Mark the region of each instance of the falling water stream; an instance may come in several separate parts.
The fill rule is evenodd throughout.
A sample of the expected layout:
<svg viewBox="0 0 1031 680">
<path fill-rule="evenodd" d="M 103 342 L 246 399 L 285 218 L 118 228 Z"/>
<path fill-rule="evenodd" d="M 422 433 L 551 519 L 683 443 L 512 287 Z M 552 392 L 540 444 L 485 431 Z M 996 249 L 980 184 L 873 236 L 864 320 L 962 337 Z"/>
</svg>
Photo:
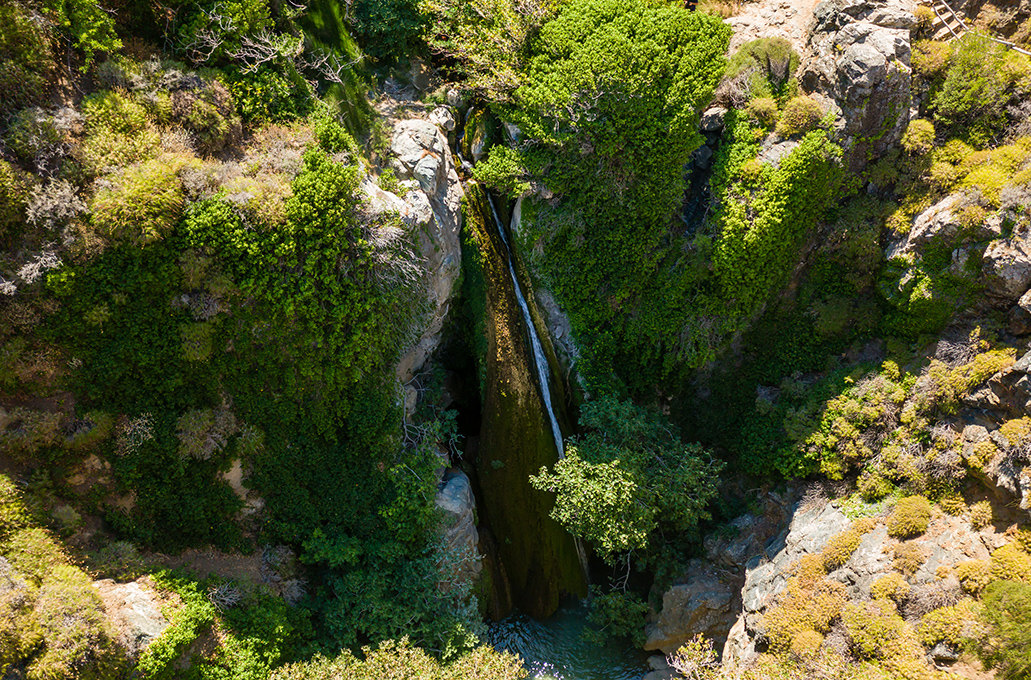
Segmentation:
<svg viewBox="0 0 1031 680">
<path fill-rule="evenodd" d="M 513 257 L 504 226 L 500 219 L 492 197 L 488 193 L 488 201 L 490 205 L 495 223 L 505 247 L 509 272 L 512 280 L 518 302 L 531 343 L 534 363 L 544 407 L 548 415 L 558 453 L 560 459 L 564 457 L 564 446 L 561 431 L 553 407 L 550 390 L 549 367 L 540 339 L 530 314 L 526 299 L 514 268 Z"/>
</svg>

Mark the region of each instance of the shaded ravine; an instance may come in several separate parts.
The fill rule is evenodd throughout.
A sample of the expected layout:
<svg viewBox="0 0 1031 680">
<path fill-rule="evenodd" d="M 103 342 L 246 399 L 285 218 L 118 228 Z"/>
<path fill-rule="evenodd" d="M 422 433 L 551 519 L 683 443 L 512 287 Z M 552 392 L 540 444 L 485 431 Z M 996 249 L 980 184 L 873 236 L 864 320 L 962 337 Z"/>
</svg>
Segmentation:
<svg viewBox="0 0 1031 680">
<path fill-rule="evenodd" d="M 534 617 L 543 618 L 557 611 L 562 595 L 586 596 L 586 580 L 577 546 L 572 536 L 550 517 L 555 495 L 536 491 L 529 485 L 529 477 L 558 461 L 562 438 L 550 401 L 545 408 L 541 394 L 548 394 L 548 365 L 514 270 L 500 220 L 483 187 L 471 182 L 466 188 L 465 223 L 466 234 L 463 249 L 466 275 L 480 280 L 473 286 L 483 299 L 477 303 L 478 329 L 485 336 L 482 350 L 482 422 L 476 466 L 486 518 L 497 541 L 497 553 L 508 591 L 498 609 L 504 614 L 513 606 Z"/>
<path fill-rule="evenodd" d="M 504 225 L 498 215 L 493 198 L 488 193 L 487 201 L 490 206 L 496 229 L 503 243 L 510 276 L 526 329 L 531 342 L 533 363 L 537 376 L 538 385 L 541 391 L 541 400 L 547 412 L 559 459 L 564 458 L 564 445 L 561 430 L 554 409 L 550 388 L 549 365 L 520 284 L 515 270 L 513 256 L 505 231 Z"/>
</svg>

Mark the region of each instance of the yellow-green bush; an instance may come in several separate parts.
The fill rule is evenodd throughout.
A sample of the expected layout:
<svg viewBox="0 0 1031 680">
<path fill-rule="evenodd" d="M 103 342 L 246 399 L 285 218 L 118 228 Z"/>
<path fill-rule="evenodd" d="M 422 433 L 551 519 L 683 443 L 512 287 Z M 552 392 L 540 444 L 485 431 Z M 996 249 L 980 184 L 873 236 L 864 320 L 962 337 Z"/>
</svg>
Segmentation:
<svg viewBox="0 0 1031 680">
<path fill-rule="evenodd" d="M 969 511 L 971 524 L 976 528 L 981 529 L 986 527 L 992 522 L 993 516 L 992 508 L 989 501 L 981 501 L 971 505 Z"/>
<path fill-rule="evenodd" d="M 29 519 L 29 514 L 22 501 L 16 486 L 10 478 L 0 473 L 0 549 L 11 535 L 27 526 Z"/>
<path fill-rule="evenodd" d="M 0 79 L 0 116 L 6 116 L 21 108 L 45 103 L 48 80 L 55 67 L 50 23 L 21 3 L 10 2 L 0 5 Z"/>
<path fill-rule="evenodd" d="M 992 580 L 992 566 L 989 562 L 982 560 L 970 560 L 957 563 L 954 570 L 965 591 L 975 594 L 981 592 Z"/>
<path fill-rule="evenodd" d="M 68 562 L 68 555 L 62 547 L 46 530 L 36 527 L 30 527 L 15 532 L 10 536 L 2 552 L 14 568 L 35 584 L 39 584 L 55 567 Z"/>
<path fill-rule="evenodd" d="M 847 599 L 843 584 L 824 578 L 807 579 L 796 576 L 789 579 L 787 587 L 775 605 L 768 610 L 763 617 L 772 651 L 787 651 L 791 649 L 797 637 L 807 631 L 825 633 L 829 630 L 831 622 L 838 616 Z"/>
<path fill-rule="evenodd" d="M 876 526 L 876 522 L 870 518 L 862 518 L 855 521 L 849 529 L 830 538 L 827 544 L 821 552 L 821 556 L 824 569 L 829 572 L 843 565 L 848 560 L 859 545 L 863 536 Z"/>
<path fill-rule="evenodd" d="M 108 680 L 118 676 L 123 663 L 120 653 L 114 642 L 115 634 L 104 614 L 103 606 L 88 576 L 78 568 L 65 564 L 55 565 L 45 576 L 36 597 L 35 617 L 44 641 L 43 650 L 29 663 L 27 676 L 29 680 L 49 680 L 53 678 L 77 678 L 83 680 Z"/>
<path fill-rule="evenodd" d="M 93 132 L 103 129 L 126 135 L 137 135 L 149 127 L 145 107 L 119 92 L 114 90 L 107 90 L 90 95 L 83 100 L 81 107 L 88 132 Z"/>
<path fill-rule="evenodd" d="M 170 232 L 183 213 L 184 198 L 178 173 L 188 160 L 181 156 L 165 155 L 160 158 L 126 170 L 114 181 L 113 185 L 99 191 L 92 202 L 93 224 L 102 235 L 115 241 L 126 240 L 141 246 L 159 240 Z"/>
<path fill-rule="evenodd" d="M 977 626 L 979 615 L 979 603 L 967 597 L 954 606 L 944 607 L 931 611 L 923 616 L 919 625 L 919 633 L 920 641 L 926 646 L 931 647 L 940 642 L 945 642 L 954 646 L 959 646 L 963 639 L 964 635 Z"/>
<path fill-rule="evenodd" d="M 891 573 L 880 578 L 871 585 L 871 596 L 875 599 L 889 599 L 897 603 L 905 599 L 909 595 L 910 587 L 906 580 L 901 574 L 895 573 Z"/>
<path fill-rule="evenodd" d="M 912 48 L 911 63 L 915 72 L 927 80 L 933 80 L 943 77 L 948 66 L 950 55 L 950 50 L 947 43 L 938 41 L 918 40 L 913 43 Z"/>
<path fill-rule="evenodd" d="M 790 137 L 802 134 L 815 128 L 820 121 L 824 113 L 818 102 L 807 96 L 798 96 L 787 102 L 776 126 L 776 133 L 783 137 Z"/>
<path fill-rule="evenodd" d="M 1014 542 L 1001 547 L 993 552 L 991 556 L 991 568 L 992 580 L 1002 580 L 1031 582 L 1031 555 L 1025 552 Z"/>
<path fill-rule="evenodd" d="M 803 660 L 808 660 L 814 657 L 817 653 L 824 640 L 824 636 L 820 633 L 814 630 L 803 630 L 792 639 L 790 650 L 793 655 Z"/>
<path fill-rule="evenodd" d="M 931 514 L 931 505 L 927 498 L 920 496 L 911 496 L 902 499 L 898 502 L 887 520 L 888 531 L 889 535 L 899 538 L 907 538 L 921 534 L 927 529 Z"/>
<path fill-rule="evenodd" d="M 914 648 L 919 647 L 915 632 L 898 613 L 893 602 L 882 599 L 864 603 L 846 605 L 842 611 L 841 615 L 853 647 L 862 657 L 876 659 L 914 655 Z"/>
<path fill-rule="evenodd" d="M 758 97 L 749 101 L 745 110 L 748 116 L 764 127 L 771 128 L 777 124 L 779 113 L 776 100 L 771 97 Z"/>
<path fill-rule="evenodd" d="M 925 119 L 917 119 L 910 122 L 904 135 L 901 141 L 902 145 L 909 153 L 914 154 L 921 155 L 926 153 L 932 149 L 935 141 L 935 130 L 932 122 Z"/>
</svg>

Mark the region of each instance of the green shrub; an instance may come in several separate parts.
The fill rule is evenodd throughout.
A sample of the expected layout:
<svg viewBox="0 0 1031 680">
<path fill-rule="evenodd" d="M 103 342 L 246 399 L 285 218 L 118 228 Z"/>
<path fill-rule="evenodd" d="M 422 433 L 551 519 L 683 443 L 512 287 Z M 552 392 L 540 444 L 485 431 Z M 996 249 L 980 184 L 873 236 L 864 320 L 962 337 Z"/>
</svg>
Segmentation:
<svg viewBox="0 0 1031 680">
<path fill-rule="evenodd" d="M 417 44 L 426 21 L 416 0 L 356 0 L 350 12 L 350 17 L 355 36 L 366 54 L 379 61 L 392 61 L 408 55 Z"/>
<path fill-rule="evenodd" d="M 615 590 L 605 593 L 599 586 L 591 586 L 591 596 L 588 600 L 588 621 L 598 628 L 584 632 L 585 637 L 602 645 L 610 638 L 629 639 L 634 645 L 643 645 L 645 640 L 644 633 L 645 618 L 648 612 L 648 606 L 637 593 Z"/>
<path fill-rule="evenodd" d="M 759 97 L 750 100 L 745 110 L 748 116 L 764 128 L 773 128 L 778 122 L 779 112 L 776 100 L 770 97 Z"/>
<path fill-rule="evenodd" d="M 0 6 L 0 83 L 0 90 L 4 95 L 0 100 L 0 116 L 7 116 L 22 108 L 43 104 L 49 87 L 48 80 L 55 67 L 49 24 L 24 5 L 11 2 Z"/>
<path fill-rule="evenodd" d="M 913 30 L 919 35 L 925 35 L 930 31 L 936 21 L 937 16 L 931 7 L 921 5 L 917 7 L 914 12 L 916 23 Z"/>
<path fill-rule="evenodd" d="M 85 118 L 87 134 L 79 150 L 82 163 L 88 172 L 95 175 L 116 170 L 157 155 L 160 141 L 159 135 L 150 126 L 145 108 L 118 91 L 101 91 L 84 99 L 81 109 Z"/>
<path fill-rule="evenodd" d="M 907 538 L 921 534 L 926 530 L 929 523 L 932 509 L 929 501 L 924 496 L 910 496 L 899 501 L 887 521 L 889 535 L 899 538 Z"/>
<path fill-rule="evenodd" d="M 310 107 L 310 94 L 308 86 L 302 78 L 288 79 L 265 66 L 251 72 L 232 70 L 228 70 L 225 75 L 225 80 L 244 124 L 248 126 L 258 126 L 270 123 L 291 121 L 307 114 Z"/>
<path fill-rule="evenodd" d="M 385 677 L 426 680 L 462 680 L 473 677 L 484 680 L 520 680 L 528 675 L 518 656 L 505 652 L 499 652 L 488 646 L 480 646 L 460 656 L 450 664 L 442 664 L 423 650 L 412 646 L 407 637 L 397 642 L 389 640 L 380 643 L 377 648 L 364 647 L 362 661 L 347 650 L 333 660 L 318 655 L 309 662 L 288 665 L 274 671 L 270 680 L 328 680 L 345 677 L 351 680 L 378 680 Z"/>
<path fill-rule="evenodd" d="M 122 47 L 121 40 L 117 37 L 113 18 L 98 4 L 97 0 L 47 0 L 45 4 L 52 13 L 58 26 L 70 34 L 76 48 L 83 52 L 85 58 L 81 70 L 85 71 L 91 66 L 97 53 L 112 52 Z"/>
<path fill-rule="evenodd" d="M 1019 583 L 1000 581 L 990 585 L 985 592 L 983 618 L 989 628 L 989 634 L 976 651 L 989 667 L 997 668 L 1002 678 L 1009 680 L 1028 677 L 1031 672 L 1031 586 Z"/>
<path fill-rule="evenodd" d="M 524 157 L 518 151 L 502 145 L 496 145 L 491 148 L 487 159 L 474 167 L 473 175 L 476 180 L 494 189 L 500 193 L 514 199 L 530 189 L 530 185 L 527 181 L 528 171 L 524 163 Z"/>
<path fill-rule="evenodd" d="M 776 133 L 782 137 L 790 137 L 803 134 L 815 128 L 823 116 L 823 111 L 819 103 L 807 96 L 798 96 L 787 102 L 776 126 Z"/>
<path fill-rule="evenodd" d="M 352 135 L 334 118 L 327 114 L 313 116 L 312 127 L 315 137 L 321 149 L 329 153 L 349 153 L 356 157 L 359 152 L 358 146 Z"/>
<path fill-rule="evenodd" d="M 952 49 L 949 67 L 942 88 L 933 96 L 932 103 L 936 122 L 956 136 L 962 136 L 976 146 L 983 146 L 1006 125 L 1005 110 L 1014 82 L 1007 67 L 1009 56 L 1005 47 L 992 41 L 987 35 L 975 32 L 969 32 L 951 43 Z"/>
<path fill-rule="evenodd" d="M 810 631 L 825 633 L 829 631 L 831 622 L 838 618 L 847 600 L 844 585 L 819 576 L 808 575 L 789 578 L 787 588 L 774 605 L 763 616 L 771 651 L 789 651 L 795 644 L 796 639 Z"/>
<path fill-rule="evenodd" d="M 910 122 L 904 135 L 901 142 L 904 149 L 910 153 L 920 155 L 924 154 L 931 150 L 934 145 L 935 137 L 935 130 L 932 122 L 924 119 L 917 119 Z"/>
</svg>

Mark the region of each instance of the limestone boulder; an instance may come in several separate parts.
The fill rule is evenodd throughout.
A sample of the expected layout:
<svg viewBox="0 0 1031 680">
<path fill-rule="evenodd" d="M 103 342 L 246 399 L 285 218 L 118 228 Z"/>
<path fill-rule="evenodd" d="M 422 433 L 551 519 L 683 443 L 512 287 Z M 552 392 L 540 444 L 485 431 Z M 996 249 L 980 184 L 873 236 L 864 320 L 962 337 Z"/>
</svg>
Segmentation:
<svg viewBox="0 0 1031 680">
<path fill-rule="evenodd" d="M 145 577 L 136 581 L 128 583 L 118 583 L 110 579 L 99 580 L 93 583 L 103 603 L 107 615 L 119 632 L 119 643 L 126 651 L 130 658 L 136 659 L 156 637 L 161 634 L 169 624 L 162 613 L 159 595 L 150 585 Z"/>
<path fill-rule="evenodd" d="M 954 237 L 959 233 L 960 225 L 957 213 L 963 202 L 962 195 L 954 194 L 943 199 L 925 210 L 916 217 L 908 233 L 889 245 L 886 254 L 886 260 L 917 251 L 930 243 L 941 242 Z M 963 267 L 970 254 L 965 252 L 958 267 Z"/>
<path fill-rule="evenodd" d="M 478 552 L 479 535 L 476 526 L 475 507 L 475 499 L 469 479 L 463 472 L 454 472 L 445 476 L 443 484 L 438 493 L 434 503 L 448 516 L 445 522 L 445 541 L 446 545 L 443 569 L 443 575 L 451 584 L 470 583 L 478 577 L 482 569 L 481 557 Z"/>
<path fill-rule="evenodd" d="M 428 298 L 430 311 L 418 322 L 420 332 L 415 343 L 402 354 L 395 371 L 397 377 L 402 384 L 407 384 L 439 345 L 445 317 L 449 309 L 461 271 L 461 255 L 460 232 L 462 219 L 461 202 L 464 194 L 445 132 L 450 124 L 454 129 L 454 116 L 447 107 L 439 107 L 431 116 L 431 120 L 416 119 L 401 121 L 395 128 L 391 144 L 392 165 L 405 191 L 403 197 L 381 189 L 371 178 L 366 178 L 362 185 L 369 209 L 373 214 L 396 213 L 415 235 L 424 270 L 423 289 Z"/>
<path fill-rule="evenodd" d="M 662 608 L 656 621 L 646 627 L 645 650 L 658 650 L 668 654 L 675 651 L 699 632 L 722 647 L 736 618 L 736 613 L 731 607 L 736 595 L 734 586 L 721 580 L 715 571 L 696 560 L 694 565 L 689 569 L 690 577 L 687 583 L 674 586 L 664 594 Z"/>
</svg>

